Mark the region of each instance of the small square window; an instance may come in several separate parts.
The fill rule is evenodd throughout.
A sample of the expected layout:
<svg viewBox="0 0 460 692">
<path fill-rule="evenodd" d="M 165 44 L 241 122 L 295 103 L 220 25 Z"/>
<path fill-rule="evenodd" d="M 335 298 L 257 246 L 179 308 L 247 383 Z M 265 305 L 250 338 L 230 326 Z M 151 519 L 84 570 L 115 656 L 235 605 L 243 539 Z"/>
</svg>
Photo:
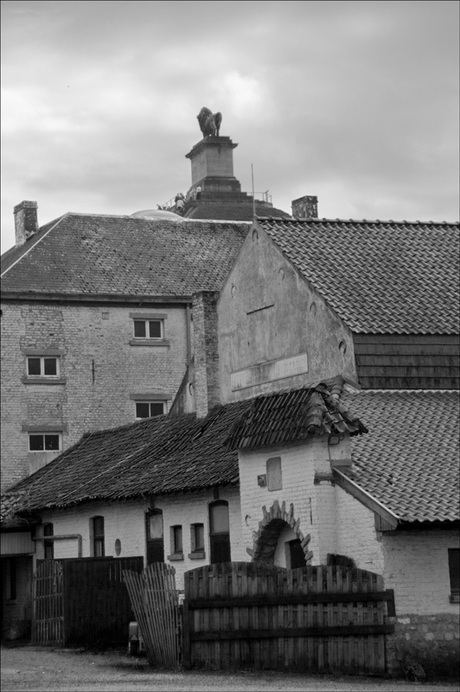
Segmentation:
<svg viewBox="0 0 460 692">
<path fill-rule="evenodd" d="M 52 451 L 60 451 L 61 447 L 61 435 L 58 433 L 29 433 L 29 451 L 33 452 Z"/>
<path fill-rule="evenodd" d="M 136 418 L 142 419 L 162 415 L 165 413 L 165 406 L 164 402 L 136 402 Z"/>
<path fill-rule="evenodd" d="M 163 327 L 163 320 L 160 319 L 156 320 L 138 320 L 134 319 L 134 338 L 159 339 L 163 339 L 164 330 Z"/>
<path fill-rule="evenodd" d="M 28 376 L 47 377 L 59 377 L 59 357 L 34 357 L 27 357 L 27 372 Z"/>
</svg>

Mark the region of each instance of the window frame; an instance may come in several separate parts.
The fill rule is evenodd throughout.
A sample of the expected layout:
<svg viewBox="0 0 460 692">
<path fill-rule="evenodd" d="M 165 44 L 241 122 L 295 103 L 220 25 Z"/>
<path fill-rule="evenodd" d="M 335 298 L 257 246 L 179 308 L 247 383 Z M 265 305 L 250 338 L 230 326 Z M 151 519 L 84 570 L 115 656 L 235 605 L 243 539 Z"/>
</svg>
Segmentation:
<svg viewBox="0 0 460 692">
<path fill-rule="evenodd" d="M 157 340 L 158 341 L 164 339 L 164 320 L 161 318 L 133 318 L 133 338 L 136 339 Z M 160 334 L 159 336 L 151 334 L 151 324 L 155 324 L 153 323 L 158 323 L 160 328 Z M 144 334 L 136 334 L 136 323 L 144 325 Z"/>
<path fill-rule="evenodd" d="M 204 529 L 205 531 L 204 523 L 200 522 L 190 524 L 190 539 L 191 551 L 189 555 L 188 554 L 189 559 L 202 559 L 206 557 L 205 548 L 205 536 Z"/>
<path fill-rule="evenodd" d="M 61 370 L 60 355 L 48 355 L 26 355 L 26 375 L 28 378 L 59 379 L 61 376 Z M 54 360 L 56 365 L 56 372 L 52 374 L 47 374 L 45 371 L 45 360 Z M 40 373 L 30 373 L 30 361 L 38 359 L 40 366 Z"/>
<path fill-rule="evenodd" d="M 210 551 L 210 563 L 214 565 L 217 561 L 215 556 L 223 551 L 228 553 L 228 560 L 224 560 L 223 562 L 231 561 L 230 521 L 229 501 L 221 500 L 219 499 L 210 503 L 208 508 L 209 516 L 209 529 Z M 214 524 L 213 510 L 219 506 L 226 506 L 227 509 L 228 531 L 216 531 Z"/>
<path fill-rule="evenodd" d="M 91 539 L 92 557 L 105 557 L 105 523 L 104 516 L 100 515 L 97 515 L 91 518 Z M 102 530 L 97 525 L 98 523 L 102 525 Z"/>
<path fill-rule="evenodd" d="M 172 553 L 169 559 L 173 556 L 183 557 L 183 529 L 182 525 L 172 525 L 170 528 L 171 545 Z"/>
<path fill-rule="evenodd" d="M 28 453 L 36 454 L 37 453 L 58 453 L 62 451 L 62 432 L 58 431 L 32 431 L 28 430 Z M 46 449 L 46 437 L 58 437 L 58 449 Z M 31 449 L 31 437 L 37 437 L 41 436 L 43 441 L 43 449 Z"/>
<path fill-rule="evenodd" d="M 164 401 L 152 399 L 153 400 L 140 400 L 134 401 L 135 405 L 135 416 L 136 420 L 145 420 L 151 418 L 157 417 L 163 415 L 165 415 L 166 411 L 166 402 Z M 138 416 L 138 405 L 149 405 L 149 416 Z M 152 405 L 162 405 L 162 412 L 152 415 L 151 410 Z"/>
</svg>

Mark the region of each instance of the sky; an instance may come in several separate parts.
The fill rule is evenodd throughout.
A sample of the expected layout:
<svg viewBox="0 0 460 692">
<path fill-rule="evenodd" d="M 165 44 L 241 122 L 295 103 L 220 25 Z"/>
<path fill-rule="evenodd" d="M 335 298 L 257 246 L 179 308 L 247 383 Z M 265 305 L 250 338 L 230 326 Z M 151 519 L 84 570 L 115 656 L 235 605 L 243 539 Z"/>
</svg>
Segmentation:
<svg viewBox="0 0 460 692">
<path fill-rule="evenodd" d="M 234 151 L 234 172 L 245 192 L 252 193 L 251 165 L 256 192 L 270 191 L 274 206 L 290 213 L 292 200 L 305 195 L 317 195 L 320 217 L 334 218 L 456 221 L 459 217 L 459 3 L 453 0 L 417 1 L 226 2 L 54 1 L 5 1 L 1 2 L 2 98 L 2 253 L 14 244 L 13 207 L 24 199 L 37 201 L 40 225 L 69 212 L 129 215 L 164 203 L 191 186 L 191 165 L 185 156 L 202 137 L 196 117 L 202 106 L 222 112 L 221 136 L 229 136 L 238 146 Z"/>
</svg>

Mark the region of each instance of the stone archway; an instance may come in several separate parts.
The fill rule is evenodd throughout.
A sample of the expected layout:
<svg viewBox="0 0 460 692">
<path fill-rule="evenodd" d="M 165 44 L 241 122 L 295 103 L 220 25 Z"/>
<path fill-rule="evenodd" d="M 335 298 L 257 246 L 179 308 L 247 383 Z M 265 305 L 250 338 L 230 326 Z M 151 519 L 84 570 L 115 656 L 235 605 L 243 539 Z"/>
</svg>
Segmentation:
<svg viewBox="0 0 460 692">
<path fill-rule="evenodd" d="M 292 529 L 301 543 L 305 556 L 305 561 L 307 564 L 312 561 L 313 553 L 309 550 L 310 534 L 305 535 L 299 530 L 300 520 L 295 518 L 294 505 L 291 503 L 289 507 L 289 511 L 286 511 L 286 504 L 283 500 L 281 507 L 276 499 L 268 512 L 266 506 L 262 506 L 263 518 L 259 523 L 259 529 L 253 533 L 253 549 L 247 549 L 248 554 L 252 557 L 253 561 L 260 561 L 273 564 L 277 543 L 281 532 L 287 527 Z"/>
</svg>

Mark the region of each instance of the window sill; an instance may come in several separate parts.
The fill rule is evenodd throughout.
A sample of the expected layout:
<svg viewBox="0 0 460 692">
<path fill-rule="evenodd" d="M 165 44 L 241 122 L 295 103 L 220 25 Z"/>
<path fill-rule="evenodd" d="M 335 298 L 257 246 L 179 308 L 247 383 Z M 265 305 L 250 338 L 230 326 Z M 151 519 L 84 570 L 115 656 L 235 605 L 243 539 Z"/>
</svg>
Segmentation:
<svg viewBox="0 0 460 692">
<path fill-rule="evenodd" d="M 460 603 L 460 593 L 450 594 L 449 601 L 452 603 Z"/>
<path fill-rule="evenodd" d="M 66 378 L 37 377 L 31 377 L 23 376 L 21 381 L 25 384 L 38 385 L 36 384 L 43 385 L 62 385 L 66 384 Z"/>
<path fill-rule="evenodd" d="M 184 560 L 184 556 L 183 553 L 173 553 L 175 554 L 168 555 L 167 559 L 170 561 L 182 561 Z"/>
<path fill-rule="evenodd" d="M 206 554 L 205 551 L 198 551 L 188 554 L 188 558 L 192 560 L 204 559 L 206 558 Z"/>
<path fill-rule="evenodd" d="M 168 347 L 169 349 L 170 344 L 169 340 L 161 339 L 138 338 L 134 338 L 129 341 L 130 346 L 136 346 L 159 347 Z"/>
</svg>

